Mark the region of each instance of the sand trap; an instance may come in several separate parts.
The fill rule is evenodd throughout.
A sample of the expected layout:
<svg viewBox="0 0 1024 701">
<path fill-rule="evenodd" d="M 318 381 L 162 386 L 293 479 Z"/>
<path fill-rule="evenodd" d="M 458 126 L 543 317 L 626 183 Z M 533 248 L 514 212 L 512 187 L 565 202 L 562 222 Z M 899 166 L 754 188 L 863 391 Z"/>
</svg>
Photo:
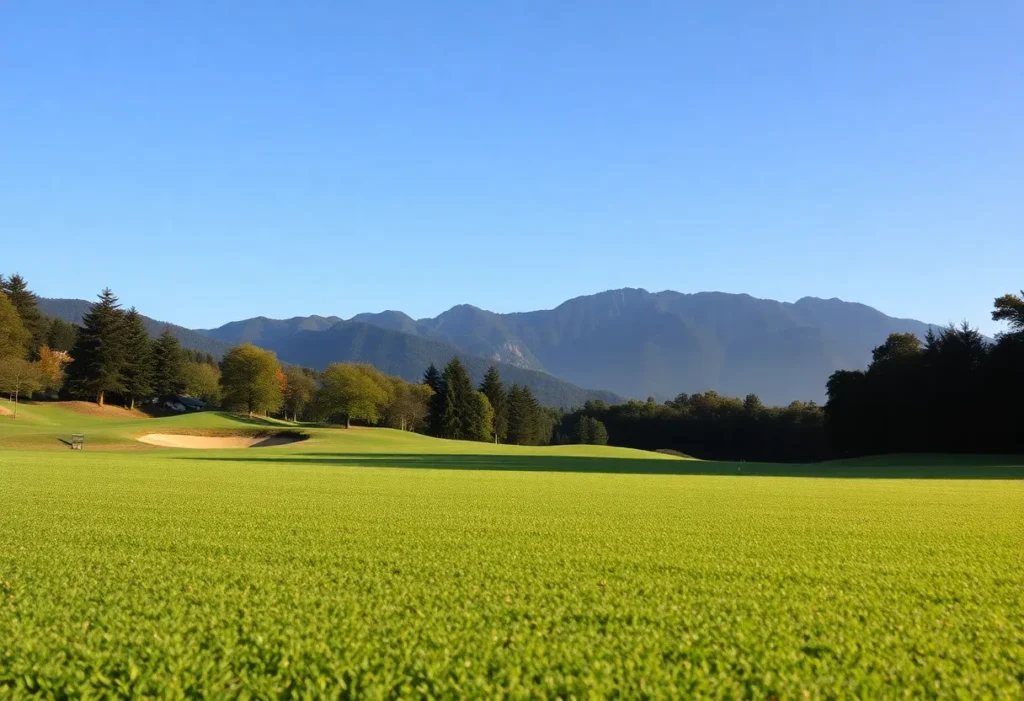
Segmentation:
<svg viewBox="0 0 1024 701">
<path fill-rule="evenodd" d="M 13 411 L 12 411 L 1 405 L 0 406 L 0 416 L 8 416 L 13 415 Z"/>
<path fill-rule="evenodd" d="M 171 434 L 148 434 L 137 439 L 141 442 L 156 446 L 172 448 L 207 449 L 225 449 L 248 448 L 282 446 L 303 440 L 305 436 L 297 435 L 257 436 L 206 436 Z"/>
</svg>

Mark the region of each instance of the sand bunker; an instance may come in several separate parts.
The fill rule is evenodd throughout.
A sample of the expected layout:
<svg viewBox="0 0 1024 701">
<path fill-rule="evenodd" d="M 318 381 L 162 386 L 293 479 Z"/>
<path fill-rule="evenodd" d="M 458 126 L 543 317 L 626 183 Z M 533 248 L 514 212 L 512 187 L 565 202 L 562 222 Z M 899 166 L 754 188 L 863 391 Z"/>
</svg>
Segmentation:
<svg viewBox="0 0 1024 701">
<path fill-rule="evenodd" d="M 149 434 L 137 438 L 141 442 L 156 446 L 172 448 L 207 449 L 226 449 L 268 447 L 287 445 L 303 440 L 304 436 L 297 434 L 289 434 L 270 436 L 210 436 L 167 434 Z"/>
<path fill-rule="evenodd" d="M 13 411 L 10 410 L 3 406 L 0 406 L 0 416 L 8 416 L 13 415 Z"/>
</svg>

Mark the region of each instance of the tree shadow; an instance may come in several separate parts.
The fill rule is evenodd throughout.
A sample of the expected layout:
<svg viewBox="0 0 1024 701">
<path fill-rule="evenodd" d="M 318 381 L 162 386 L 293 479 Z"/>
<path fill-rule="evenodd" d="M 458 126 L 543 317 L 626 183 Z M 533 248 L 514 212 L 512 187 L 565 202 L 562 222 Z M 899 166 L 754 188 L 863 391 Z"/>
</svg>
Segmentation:
<svg viewBox="0 0 1024 701">
<path fill-rule="evenodd" d="M 731 476 L 867 479 L 938 479 L 1017 480 L 1024 479 L 1024 457 L 1010 457 L 974 464 L 970 458 L 959 464 L 945 460 L 886 464 L 828 463 L 802 464 L 717 462 L 713 461 L 583 457 L 554 455 L 420 454 L 397 453 L 379 454 L 305 452 L 287 455 L 257 456 L 203 456 L 176 459 L 222 462 L 252 462 L 300 465 L 324 465 L 346 467 L 376 467 L 380 468 L 611 474 Z"/>
</svg>

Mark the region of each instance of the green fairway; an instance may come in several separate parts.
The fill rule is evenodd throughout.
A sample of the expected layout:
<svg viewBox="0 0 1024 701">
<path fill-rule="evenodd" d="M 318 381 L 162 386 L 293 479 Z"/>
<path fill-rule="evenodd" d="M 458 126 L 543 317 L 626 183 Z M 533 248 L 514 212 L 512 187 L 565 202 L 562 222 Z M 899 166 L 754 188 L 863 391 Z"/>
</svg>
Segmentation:
<svg viewBox="0 0 1024 701">
<path fill-rule="evenodd" d="M 709 463 L 603 447 L 522 448 L 444 441 L 389 430 L 296 428 L 310 439 L 284 447 L 231 450 L 167 450 L 136 443 L 146 433 L 272 430 L 283 426 L 210 413 L 162 419 L 93 417 L 55 406 L 32 405 L 15 421 L 0 416 L 0 696 L 203 695 L 390 697 L 562 696 L 897 697 L 1021 698 L 1024 693 L 1024 473 L 1020 459 L 881 459 L 802 466 Z M 75 453 L 59 441 L 85 432 L 87 450 Z"/>
</svg>

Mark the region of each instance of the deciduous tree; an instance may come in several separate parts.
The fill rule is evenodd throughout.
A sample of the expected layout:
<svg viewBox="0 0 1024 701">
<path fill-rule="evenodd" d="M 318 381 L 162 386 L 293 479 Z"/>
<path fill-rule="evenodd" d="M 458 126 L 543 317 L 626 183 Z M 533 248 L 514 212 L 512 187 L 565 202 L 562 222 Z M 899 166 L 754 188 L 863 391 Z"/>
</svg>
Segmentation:
<svg viewBox="0 0 1024 701">
<path fill-rule="evenodd" d="M 224 407 L 246 411 L 250 417 L 257 413 L 275 411 L 281 406 L 283 399 L 278 374 L 280 368 L 275 354 L 247 343 L 232 348 L 225 356 L 222 363 L 221 383 Z"/>
<path fill-rule="evenodd" d="M 28 346 L 31 336 L 24 326 L 17 310 L 6 294 L 0 294 L 0 358 L 15 357 L 24 357 L 28 351 Z"/>
<path fill-rule="evenodd" d="M 992 318 L 995 321 L 1006 321 L 1010 328 L 1011 332 L 1017 333 L 1018 332 L 1024 333 L 1024 290 L 1022 290 L 1020 295 L 1010 294 L 1003 295 L 995 300 Z"/>
<path fill-rule="evenodd" d="M 398 377 L 390 377 L 391 389 L 390 399 L 384 410 L 384 419 L 390 427 L 402 430 L 418 430 L 422 428 L 427 417 L 429 409 L 429 403 L 433 395 L 433 390 L 425 384 L 411 384 Z"/>
<path fill-rule="evenodd" d="M 60 390 L 65 380 L 65 368 L 71 361 L 70 355 L 63 351 L 50 349 L 45 343 L 40 349 L 38 365 L 41 378 L 41 389 L 52 391 Z"/>
<path fill-rule="evenodd" d="M 45 341 L 47 326 L 45 320 L 38 307 L 38 298 L 27 286 L 26 282 L 22 276 L 16 273 L 8 278 L 3 286 L 3 291 L 16 309 L 24 327 L 30 333 L 29 346 L 29 351 L 32 360 L 37 356 L 38 350 Z"/>
<path fill-rule="evenodd" d="M 297 421 L 305 409 L 313 400 L 316 389 L 316 381 L 315 374 L 297 366 L 288 366 L 284 371 L 286 379 L 286 388 L 284 394 L 284 403 L 285 419 L 288 413 L 292 414 L 292 419 Z"/>
<path fill-rule="evenodd" d="M 344 416 L 347 429 L 353 419 L 375 424 L 379 421 L 383 410 L 390 398 L 390 385 L 385 377 L 371 365 L 350 363 L 335 363 L 328 366 L 322 375 L 320 391 L 329 414 Z"/>
<path fill-rule="evenodd" d="M 17 419 L 19 397 L 31 395 L 31 393 L 41 388 L 41 379 L 38 365 L 18 356 L 10 356 L 0 359 L 0 391 L 8 393 L 14 405 L 13 417 Z"/>
<path fill-rule="evenodd" d="M 186 361 L 183 370 L 185 394 L 200 400 L 211 406 L 220 405 L 221 397 L 220 378 L 221 374 L 218 366 L 203 362 Z"/>
</svg>

